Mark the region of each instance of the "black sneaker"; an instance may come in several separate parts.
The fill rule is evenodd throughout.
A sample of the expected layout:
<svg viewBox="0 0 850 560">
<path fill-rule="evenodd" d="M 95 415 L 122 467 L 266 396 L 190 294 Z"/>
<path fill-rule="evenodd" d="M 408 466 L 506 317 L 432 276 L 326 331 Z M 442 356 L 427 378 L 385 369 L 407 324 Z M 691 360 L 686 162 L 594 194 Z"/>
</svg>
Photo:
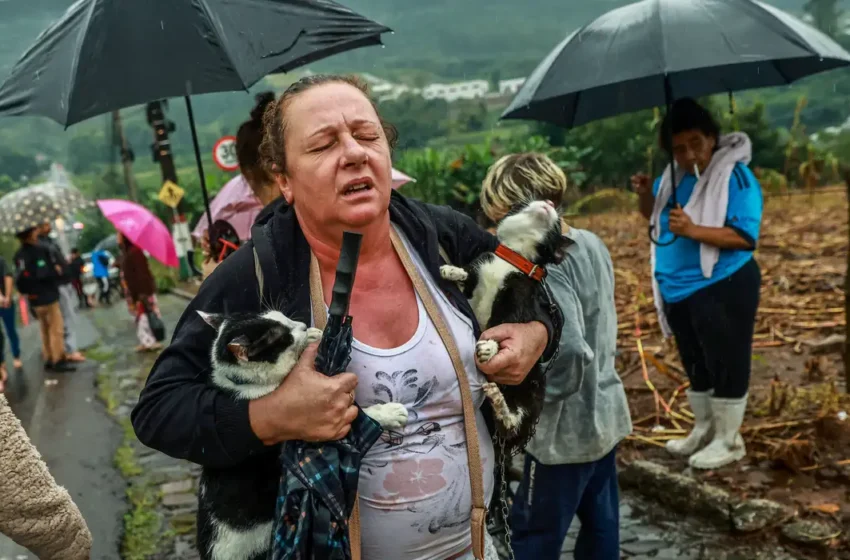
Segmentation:
<svg viewBox="0 0 850 560">
<path fill-rule="evenodd" d="M 77 371 L 75 367 L 69 362 L 64 360 L 54 364 L 50 364 L 45 368 L 51 371 L 61 373 Z"/>
</svg>

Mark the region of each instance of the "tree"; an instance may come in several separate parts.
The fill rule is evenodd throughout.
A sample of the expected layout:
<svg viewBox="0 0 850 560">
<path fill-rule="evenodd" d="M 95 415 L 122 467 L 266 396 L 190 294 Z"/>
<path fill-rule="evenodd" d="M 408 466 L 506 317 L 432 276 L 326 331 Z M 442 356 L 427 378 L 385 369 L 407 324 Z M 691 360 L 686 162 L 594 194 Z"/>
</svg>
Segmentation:
<svg viewBox="0 0 850 560">
<path fill-rule="evenodd" d="M 389 122 L 394 124 L 399 132 L 398 149 L 403 149 L 424 147 L 430 139 L 445 134 L 447 129 L 446 124 L 449 109 L 448 104 L 445 100 L 437 99 L 427 100 L 417 95 L 403 95 L 398 100 L 386 101 L 380 104 L 382 116 Z"/>
<path fill-rule="evenodd" d="M 814 26 L 831 37 L 836 37 L 843 34 L 839 26 L 839 19 L 842 15 L 842 11 L 839 7 L 839 0 L 808 0 L 804 6 L 804 10 L 811 18 Z"/>
</svg>

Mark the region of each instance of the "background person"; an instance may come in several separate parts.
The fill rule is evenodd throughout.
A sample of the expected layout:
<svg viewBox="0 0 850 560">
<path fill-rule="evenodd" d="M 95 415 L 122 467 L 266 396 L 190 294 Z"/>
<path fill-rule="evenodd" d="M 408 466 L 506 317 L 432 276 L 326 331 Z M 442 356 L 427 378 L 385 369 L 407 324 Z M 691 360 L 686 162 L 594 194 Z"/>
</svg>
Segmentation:
<svg viewBox="0 0 850 560">
<path fill-rule="evenodd" d="M 16 321 L 16 309 L 14 297 L 14 275 L 13 270 L 9 268 L 4 258 L 0 257 L 0 288 L 0 317 L 5 328 L 6 337 L 8 337 L 10 344 L 14 362 L 13 363 L 15 369 L 22 369 L 20 341 L 17 330 Z M 5 364 L 5 343 L 2 334 L 0 334 L 0 361 L 2 361 L 0 368 L 4 372 L 6 371 Z"/>
<path fill-rule="evenodd" d="M 98 285 L 98 301 L 102 304 L 111 305 L 111 288 L 109 278 L 109 272 L 111 256 L 106 250 L 103 249 L 92 252 L 91 259 L 93 270 L 93 275 Z"/>
<path fill-rule="evenodd" d="M 46 222 L 40 227 L 39 238 L 40 242 L 46 245 L 53 253 L 53 257 L 60 271 L 58 279 L 59 303 L 63 319 L 63 338 L 65 346 L 66 359 L 72 362 L 80 362 L 85 361 L 85 357 L 78 350 L 76 335 L 76 309 L 75 300 L 77 300 L 76 292 L 72 284 L 73 277 L 71 268 L 60 247 L 50 236 L 53 227 L 50 222 Z"/>
<path fill-rule="evenodd" d="M 560 557 L 565 537 L 575 516 L 581 521 L 574 554 L 578 560 L 619 560 L 619 495 L 616 462 L 616 447 L 632 430 L 627 398 L 615 364 L 617 336 L 617 317 L 614 296 L 614 272 L 610 254 L 601 239 L 589 231 L 571 227 L 563 220 L 562 233 L 572 241 L 561 264 L 548 266 L 546 282 L 564 317 L 558 353 L 548 372 L 544 406 L 535 435 L 527 447 L 523 477 L 515 496 L 511 515 L 512 545 L 517 560 L 556 560 Z M 565 173 L 545 154 L 521 153 L 501 157 L 488 171 L 481 192 L 482 209 L 489 219 L 497 223 L 517 204 L 534 200 L 546 200 L 560 210 L 568 187 Z"/>
<path fill-rule="evenodd" d="M 255 224 L 263 221 L 281 204 L 285 203 L 277 183 L 271 173 L 267 170 L 260 153 L 260 146 L 262 142 L 264 133 L 263 116 L 269 105 L 274 103 L 276 95 L 272 92 L 261 92 L 255 97 L 256 103 L 250 114 L 250 119 L 242 123 L 237 131 L 236 150 L 240 172 L 263 207 L 255 219 Z M 218 265 L 218 255 L 210 255 L 209 228 L 201 238 L 201 242 L 205 256 L 203 267 L 204 271 L 204 278 L 208 277 Z"/>
<path fill-rule="evenodd" d="M 72 284 L 77 294 L 79 308 L 89 308 L 91 305 L 84 291 L 83 284 L 83 279 L 85 264 L 84 260 L 77 248 L 73 248 L 71 252 L 71 259 L 69 263 L 70 271 L 70 275 L 72 279 Z"/>
<path fill-rule="evenodd" d="M 156 338 L 148 320 L 147 313 L 151 312 L 159 316 L 159 310 L 156 295 L 156 283 L 150 268 L 147 258 L 142 250 L 131 242 L 126 236 L 118 231 L 117 241 L 121 251 L 121 272 L 126 288 L 126 297 L 130 312 L 136 319 L 138 344 L 136 351 L 145 351 L 158 349 L 162 346 Z"/>
<path fill-rule="evenodd" d="M 680 99 L 672 106 L 672 114 L 664 118 L 659 136 L 662 148 L 673 155 L 676 163 L 676 207 L 670 207 L 671 184 L 669 170 L 652 184 L 648 176 L 639 174 L 632 177 L 632 183 L 639 196 L 640 211 L 654 226 L 654 235 L 660 243 L 651 245 L 655 299 L 663 329 L 671 331 L 690 382 L 688 399 L 695 417 L 694 427 L 687 438 L 669 441 L 666 448 L 675 455 L 690 456 L 689 463 L 694 468 L 713 469 L 739 460 L 747 454 L 739 430 L 745 414 L 750 376 L 755 319 L 759 301 L 761 274 L 753 255 L 759 235 L 763 206 L 761 187 L 748 166 L 752 155 L 751 139 L 739 132 L 720 136 L 719 127 L 710 112 L 691 99 Z M 679 238 L 669 244 L 674 235 Z"/>
<path fill-rule="evenodd" d="M 48 371 L 69 372 L 75 369 L 66 358 L 63 327 L 63 320 L 59 303 L 59 283 L 62 272 L 60 265 L 54 261 L 55 252 L 38 240 L 39 228 L 33 228 L 17 234 L 21 245 L 14 258 L 16 269 L 16 284 L 19 292 L 27 297 L 28 305 L 38 320 L 46 362 L 45 367 Z"/>
</svg>

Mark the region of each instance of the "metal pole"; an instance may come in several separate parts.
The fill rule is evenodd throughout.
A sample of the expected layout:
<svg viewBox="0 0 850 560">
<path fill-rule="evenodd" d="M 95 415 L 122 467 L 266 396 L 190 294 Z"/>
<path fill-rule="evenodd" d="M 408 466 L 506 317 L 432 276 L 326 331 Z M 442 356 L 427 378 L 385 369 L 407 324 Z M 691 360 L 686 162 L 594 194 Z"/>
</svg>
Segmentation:
<svg viewBox="0 0 850 560">
<path fill-rule="evenodd" d="M 129 145 L 123 130 L 122 120 L 120 115 L 120 111 L 117 110 L 112 112 L 114 129 L 120 143 L 122 166 L 123 166 L 125 181 L 128 191 L 129 200 L 137 203 L 137 191 L 135 179 L 132 170 L 132 164 L 133 160 L 130 154 Z"/>
<path fill-rule="evenodd" d="M 190 96 L 184 96 L 186 104 L 191 132 L 200 182 L 209 228 L 213 223 L 210 208 L 210 203 L 206 185 L 199 144 L 194 119 L 192 106 Z"/>
</svg>

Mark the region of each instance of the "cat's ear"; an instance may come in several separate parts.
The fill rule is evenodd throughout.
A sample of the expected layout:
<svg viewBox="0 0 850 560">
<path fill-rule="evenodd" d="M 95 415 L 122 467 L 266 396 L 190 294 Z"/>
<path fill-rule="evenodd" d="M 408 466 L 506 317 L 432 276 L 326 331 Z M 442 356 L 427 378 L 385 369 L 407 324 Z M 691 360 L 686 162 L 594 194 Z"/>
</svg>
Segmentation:
<svg viewBox="0 0 850 560">
<path fill-rule="evenodd" d="M 218 330 L 221 325 L 223 321 L 223 315 L 219 314 L 207 313 L 201 310 L 197 310 L 198 315 L 209 325 L 214 329 Z"/>
<path fill-rule="evenodd" d="M 240 335 L 228 343 L 227 348 L 236 358 L 238 362 L 248 362 L 248 346 L 250 342 L 246 336 Z"/>
</svg>

